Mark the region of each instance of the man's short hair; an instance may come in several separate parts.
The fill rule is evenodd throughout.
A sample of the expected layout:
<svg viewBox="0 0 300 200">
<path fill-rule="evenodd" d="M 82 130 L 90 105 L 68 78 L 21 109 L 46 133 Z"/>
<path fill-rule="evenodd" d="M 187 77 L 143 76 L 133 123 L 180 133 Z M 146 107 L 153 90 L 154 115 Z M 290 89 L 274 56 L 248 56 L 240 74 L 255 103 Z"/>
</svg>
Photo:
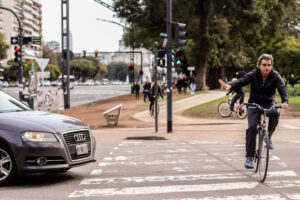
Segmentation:
<svg viewBox="0 0 300 200">
<path fill-rule="evenodd" d="M 271 60 L 271 64 L 273 65 L 274 64 L 274 60 L 272 55 L 268 54 L 263 54 L 258 58 L 257 67 L 261 66 L 260 65 L 262 60 Z"/>
</svg>

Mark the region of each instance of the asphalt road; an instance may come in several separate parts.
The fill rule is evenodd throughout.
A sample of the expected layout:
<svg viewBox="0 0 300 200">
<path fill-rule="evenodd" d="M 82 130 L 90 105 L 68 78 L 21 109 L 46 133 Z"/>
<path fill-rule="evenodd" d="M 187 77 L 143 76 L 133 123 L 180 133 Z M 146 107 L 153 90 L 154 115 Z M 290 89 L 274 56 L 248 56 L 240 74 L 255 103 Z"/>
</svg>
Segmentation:
<svg viewBox="0 0 300 200">
<path fill-rule="evenodd" d="M 200 135 L 209 130 L 209 134 L 218 136 L 214 138 L 207 136 L 201 139 L 176 139 L 175 134 L 181 134 L 183 127 L 172 134 L 174 139 L 162 140 L 125 140 L 124 134 L 118 139 L 104 138 L 104 134 L 117 134 L 118 130 L 111 131 L 100 130 L 95 133 L 97 143 L 96 162 L 70 170 L 65 174 L 30 175 L 20 178 L 14 186 L 0 187 L 1 199 L 16 199 L 21 200 L 26 199 L 54 199 L 58 200 L 67 199 L 95 199 L 108 200 L 115 199 L 148 200 L 152 199 L 167 200 L 234 200 L 240 199 L 255 200 L 267 200 L 300 199 L 300 173 L 299 146 L 300 140 L 299 133 L 300 127 L 295 125 L 289 136 L 280 136 L 291 130 L 281 126 L 276 134 L 275 141 L 275 150 L 271 152 L 269 173 L 265 183 L 260 183 L 256 174 L 251 170 L 244 169 L 244 130 L 240 130 L 241 124 L 234 125 L 204 125 L 196 127 L 198 131 L 193 133 Z M 221 130 L 232 130 L 238 137 L 232 141 L 233 136 L 229 136 L 225 133 L 222 138 L 219 134 Z M 141 129 L 140 134 L 146 131 Z M 171 134 L 159 134 L 163 136 Z"/>
<path fill-rule="evenodd" d="M 70 101 L 71 107 L 97 101 L 114 97 L 126 94 L 129 94 L 131 90 L 131 86 L 129 85 L 108 85 L 106 86 L 75 86 L 74 89 L 70 90 Z M 9 87 L 5 88 L 2 88 L 2 90 L 8 93 L 17 98 L 19 97 L 18 88 L 16 87 Z M 58 87 L 56 87 L 43 87 L 46 89 L 54 89 Z M 27 92 L 27 87 L 24 92 L 24 93 Z"/>
</svg>

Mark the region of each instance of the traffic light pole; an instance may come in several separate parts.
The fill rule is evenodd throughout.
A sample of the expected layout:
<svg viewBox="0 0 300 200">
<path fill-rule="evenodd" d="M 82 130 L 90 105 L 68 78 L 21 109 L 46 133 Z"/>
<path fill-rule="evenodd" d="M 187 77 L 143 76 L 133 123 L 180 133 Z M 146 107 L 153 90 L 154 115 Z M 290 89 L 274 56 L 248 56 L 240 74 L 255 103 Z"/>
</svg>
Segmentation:
<svg viewBox="0 0 300 200">
<path fill-rule="evenodd" d="M 168 133 L 172 133 L 172 0 L 167 0 L 167 6 L 166 4 L 167 12 L 167 57 L 167 131 Z"/>
<path fill-rule="evenodd" d="M 155 98 L 154 101 L 154 105 L 153 105 L 155 109 L 154 108 L 155 114 L 154 112 L 155 120 L 155 132 L 158 132 L 158 115 L 157 111 L 158 107 L 157 102 L 158 98 L 157 87 L 157 64 L 158 66 L 157 57 L 157 48 L 158 42 L 155 42 L 154 52 L 154 56 L 155 60 L 154 63 L 154 94 Z"/>
<path fill-rule="evenodd" d="M 0 6 L 0 9 L 3 9 L 8 11 L 12 13 L 17 19 L 19 27 L 18 44 L 18 45 L 20 48 L 20 54 L 19 71 L 19 98 L 20 100 L 24 100 L 23 91 L 23 74 L 22 57 L 22 47 L 23 43 L 22 38 L 23 38 L 22 33 L 23 31 L 21 22 L 19 18 L 15 12 L 12 9 L 5 7 Z"/>
<path fill-rule="evenodd" d="M 69 86 L 70 78 L 70 47 L 69 28 L 69 0 L 61 0 L 61 15 L 62 19 L 61 23 L 62 39 L 62 54 L 66 49 L 67 53 L 66 64 L 64 61 L 63 55 L 62 58 L 62 82 L 64 97 L 64 108 L 66 109 L 70 108 L 70 90 Z M 65 72 L 66 74 L 67 79 L 65 82 Z M 64 45 L 65 41 L 66 43 L 66 48 Z"/>
<path fill-rule="evenodd" d="M 131 23 L 130 32 L 130 63 L 133 67 L 133 68 L 132 72 L 129 71 L 129 75 L 131 73 L 131 82 L 132 80 L 131 92 L 133 95 L 134 91 L 134 87 L 133 89 L 135 81 L 134 65 L 134 32 L 133 23 Z"/>
</svg>

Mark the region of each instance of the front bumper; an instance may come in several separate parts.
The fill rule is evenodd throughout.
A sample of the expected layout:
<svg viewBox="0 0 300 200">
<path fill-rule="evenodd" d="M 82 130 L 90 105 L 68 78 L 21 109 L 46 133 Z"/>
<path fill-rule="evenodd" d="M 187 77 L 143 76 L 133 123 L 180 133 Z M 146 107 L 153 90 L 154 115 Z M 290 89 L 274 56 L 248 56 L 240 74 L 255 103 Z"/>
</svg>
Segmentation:
<svg viewBox="0 0 300 200">
<path fill-rule="evenodd" d="M 62 134 L 56 135 L 59 141 L 59 142 L 50 143 L 30 142 L 21 142 L 24 144 L 16 148 L 15 158 L 17 169 L 19 173 L 46 172 L 51 172 L 68 170 L 68 169 L 90 163 L 91 162 L 95 162 L 95 153 L 96 143 L 95 139 L 92 135 L 89 130 L 78 130 L 74 131 L 68 132 Z M 85 132 L 88 136 L 88 140 L 79 142 L 80 143 L 75 142 L 71 143 L 67 140 L 66 135 L 71 135 L 79 132 Z M 76 146 L 76 145 L 85 144 L 89 151 L 83 154 L 77 155 L 76 150 Z M 43 160 L 42 165 L 38 160 Z"/>
</svg>

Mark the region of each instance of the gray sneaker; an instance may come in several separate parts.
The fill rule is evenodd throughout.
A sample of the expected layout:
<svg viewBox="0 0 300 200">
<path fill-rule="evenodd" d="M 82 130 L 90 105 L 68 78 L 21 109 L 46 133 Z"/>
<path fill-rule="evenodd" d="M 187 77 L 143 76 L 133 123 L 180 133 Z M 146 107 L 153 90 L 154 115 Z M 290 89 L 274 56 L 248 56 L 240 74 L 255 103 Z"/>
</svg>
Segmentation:
<svg viewBox="0 0 300 200">
<path fill-rule="evenodd" d="M 271 138 L 270 140 L 269 138 L 269 148 L 270 150 L 274 150 L 275 149 L 274 145 Z"/>
<path fill-rule="evenodd" d="M 274 150 L 275 148 L 271 138 L 269 140 L 269 148 L 270 150 Z M 263 140 L 266 142 L 266 139 Z"/>
<path fill-rule="evenodd" d="M 244 165 L 245 168 L 250 169 L 254 168 L 253 157 L 248 157 L 247 156 L 246 161 Z"/>
</svg>

